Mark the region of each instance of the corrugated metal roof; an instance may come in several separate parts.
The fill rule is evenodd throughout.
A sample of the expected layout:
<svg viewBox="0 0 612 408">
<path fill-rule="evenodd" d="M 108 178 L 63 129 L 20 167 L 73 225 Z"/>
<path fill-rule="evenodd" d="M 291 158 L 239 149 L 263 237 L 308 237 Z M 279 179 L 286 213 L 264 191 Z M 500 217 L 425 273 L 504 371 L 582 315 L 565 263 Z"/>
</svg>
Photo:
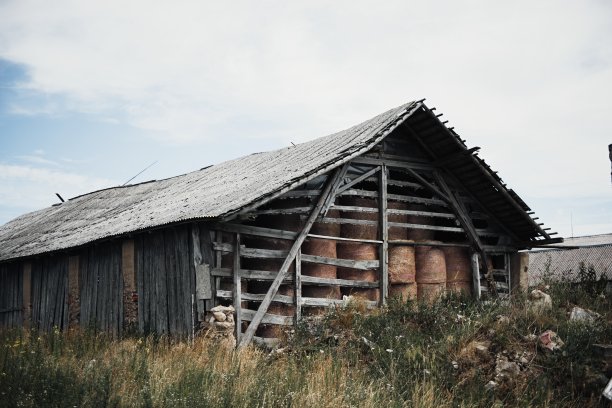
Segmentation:
<svg viewBox="0 0 612 408">
<path fill-rule="evenodd" d="M 588 267 L 592 265 L 599 278 L 604 273 L 608 279 L 612 279 L 612 239 L 612 234 L 589 236 L 572 238 L 566 239 L 563 245 L 574 246 L 579 246 L 579 248 L 571 249 L 558 249 L 531 251 L 529 254 L 529 281 L 530 285 L 536 285 L 544 279 L 577 281 L 579 268 L 581 263 Z"/>
<path fill-rule="evenodd" d="M 390 129 L 404 121 L 420 104 L 416 102 L 410 102 L 381 114 L 358 125 L 337 133 L 294 146 L 268 152 L 254 154 L 219 164 L 202 170 L 163 180 L 122 187 L 110 188 L 77 197 L 55 206 L 23 215 L 0 227 L 0 261 L 75 247 L 109 237 L 188 220 L 224 216 L 276 193 L 287 187 L 297 186 L 324 171 L 337 167 L 347 160 L 370 149 L 384 137 Z"/>
</svg>

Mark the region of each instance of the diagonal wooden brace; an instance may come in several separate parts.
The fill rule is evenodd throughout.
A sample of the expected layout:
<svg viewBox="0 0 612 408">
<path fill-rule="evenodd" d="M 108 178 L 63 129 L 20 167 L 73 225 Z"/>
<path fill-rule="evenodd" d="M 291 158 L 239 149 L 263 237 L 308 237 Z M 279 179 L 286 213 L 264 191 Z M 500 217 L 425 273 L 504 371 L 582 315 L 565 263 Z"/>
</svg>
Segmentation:
<svg viewBox="0 0 612 408">
<path fill-rule="evenodd" d="M 267 293 L 245 332 L 239 342 L 239 347 L 244 347 L 250 343 L 257 329 L 269 307 L 281 284 L 285 278 L 289 269 L 316 219 L 323 208 L 329 196 L 334 194 L 334 190 L 338 187 L 338 180 L 342 175 L 342 168 L 339 168 L 327 182 L 324 189 L 320 195 L 317 203 L 313 209 L 302 230 L 297 237 L 282 265 L 275 279 L 272 283 Z M 239 273 L 235 270 L 234 273 Z"/>
</svg>

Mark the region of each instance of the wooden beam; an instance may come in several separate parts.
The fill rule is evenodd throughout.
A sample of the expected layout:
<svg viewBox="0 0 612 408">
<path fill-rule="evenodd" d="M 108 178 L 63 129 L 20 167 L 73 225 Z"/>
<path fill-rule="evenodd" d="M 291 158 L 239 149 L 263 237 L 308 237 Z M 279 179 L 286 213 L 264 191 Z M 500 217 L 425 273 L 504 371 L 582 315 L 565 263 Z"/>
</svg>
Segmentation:
<svg viewBox="0 0 612 408">
<path fill-rule="evenodd" d="M 432 193 L 445 201 L 445 202 L 450 204 L 450 198 L 436 187 L 425 179 L 415 171 L 409 168 L 404 168 L 403 171 L 407 173 L 414 178 L 415 178 L 427 189 Z"/>
<path fill-rule="evenodd" d="M 261 302 L 265 296 L 265 294 L 261 294 L 241 293 L 241 297 L 243 301 L 248 301 Z M 277 294 L 273 299 L 274 302 L 288 304 L 293 304 L 294 300 L 293 296 L 289 296 Z M 233 291 L 225 290 L 217 290 L 217 296 L 221 298 L 228 299 L 233 299 Z"/>
<path fill-rule="evenodd" d="M 319 199 L 302 230 L 298 235 L 282 265 L 275 280 L 272 283 L 265 297 L 251 321 L 244 335 L 237 344 L 241 347 L 248 345 L 251 341 L 257 329 L 268 309 L 273 298 L 276 294 L 299 250 L 307 235 L 322 209 L 324 204 L 328 198 L 341 175 L 341 169 L 335 171 L 334 175 L 329 178 L 323 191 L 319 197 Z"/>
<path fill-rule="evenodd" d="M 389 277 L 388 276 L 388 259 L 389 253 L 388 232 L 389 226 L 387 208 L 387 189 L 388 169 L 384 163 L 379 174 L 380 179 L 379 184 L 379 238 L 383 241 L 379 248 L 380 252 L 380 266 L 379 271 L 380 293 L 380 301 L 381 305 L 385 304 L 388 294 Z"/>
<path fill-rule="evenodd" d="M 312 285 L 330 286 L 331 285 L 346 287 L 367 288 L 378 288 L 379 286 L 378 282 L 374 282 L 354 280 L 339 279 L 327 278 L 323 278 L 303 275 L 302 278 L 302 283 L 306 283 Z"/>
<path fill-rule="evenodd" d="M 219 230 L 234 233 L 238 233 L 260 237 L 279 238 L 277 239 L 294 240 L 297 236 L 297 232 L 280 230 L 253 226 L 225 223 L 215 223 L 212 228 Z"/>
<path fill-rule="evenodd" d="M 449 243 L 434 241 L 423 241 L 401 240 L 390 240 L 389 243 L 390 245 L 403 246 L 425 246 L 448 247 L 460 247 L 469 248 L 473 246 L 466 243 Z"/>
<path fill-rule="evenodd" d="M 301 279 L 302 257 L 301 248 L 297 253 L 295 259 L 295 273 L 294 282 L 295 288 L 294 292 L 295 310 L 295 317 L 297 323 L 301 320 L 302 308 L 302 283 Z"/>
<path fill-rule="evenodd" d="M 371 270 L 376 269 L 380 267 L 380 262 L 377 260 L 356 260 L 333 258 L 321 256 L 302 254 L 302 261 L 304 262 L 338 266 L 339 267 L 349 268 L 361 270 Z"/>
<path fill-rule="evenodd" d="M 423 198 L 419 197 L 408 196 L 396 194 L 388 194 L 388 199 L 391 200 L 407 202 L 423 204 L 436 205 L 447 207 L 447 203 L 443 200 Z M 347 196 L 356 196 L 378 198 L 378 192 L 374 191 L 362 190 L 354 189 L 350 189 L 344 192 L 340 195 Z"/>
<path fill-rule="evenodd" d="M 407 168 L 432 171 L 436 168 L 428 163 L 422 162 L 393 160 L 377 158 L 365 157 L 357 157 L 351 162 L 358 164 L 364 164 L 375 165 L 379 166 L 385 163 L 388 167 L 399 168 Z"/>
<path fill-rule="evenodd" d="M 241 253 L 241 238 L 240 233 L 235 233 L 235 245 L 233 269 L 233 300 L 235 312 L 235 334 L 237 345 L 241 340 L 242 332 L 241 328 L 242 324 L 241 289 L 241 276 L 239 272 L 241 267 L 240 259 Z"/>
<path fill-rule="evenodd" d="M 377 166 L 358 177 L 352 180 L 348 183 L 344 185 L 339 188 L 336 194 L 339 194 L 347 190 L 357 184 L 367 179 L 371 176 L 373 175 L 381 169 Z"/>
<path fill-rule="evenodd" d="M 378 244 L 382 243 L 382 241 L 378 240 L 358 239 L 339 237 L 328 236 L 313 234 L 308 234 L 308 238 L 321 239 L 338 241 L 343 242 L 369 243 Z"/>
<path fill-rule="evenodd" d="M 278 315 L 274 314 L 264 313 L 260 319 L 260 323 L 267 324 L 285 325 L 289 326 L 294 324 L 294 316 L 286 316 Z M 257 315 L 256 311 L 248 309 L 242 310 L 243 314 L 242 321 L 250 321 L 252 325 L 252 323 Z"/>
<path fill-rule="evenodd" d="M 338 189 L 344 178 L 349 168 L 350 164 L 347 162 L 336 172 L 340 173 L 335 176 L 334 183 L 331 188 L 330 194 L 326 197 L 320 212 L 324 217 L 326 215 L 329 209 L 333 204 L 338 193 Z"/>
</svg>

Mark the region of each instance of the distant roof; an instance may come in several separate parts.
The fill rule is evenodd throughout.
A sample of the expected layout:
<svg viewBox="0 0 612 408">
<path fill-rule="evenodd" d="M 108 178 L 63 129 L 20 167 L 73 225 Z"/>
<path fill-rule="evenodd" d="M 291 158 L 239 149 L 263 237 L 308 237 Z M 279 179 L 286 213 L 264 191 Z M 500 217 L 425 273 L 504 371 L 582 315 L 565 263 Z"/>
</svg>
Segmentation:
<svg viewBox="0 0 612 408">
<path fill-rule="evenodd" d="M 574 281 L 578 280 L 578 272 L 582 262 L 586 267 L 592 266 L 599 278 L 604 273 L 608 279 L 612 279 L 612 234 L 603 234 L 580 237 L 565 238 L 564 242 L 555 246 L 566 246 L 573 249 L 550 249 L 531 251 L 529 255 L 529 279 L 530 285 L 536 285 L 544 279 L 565 280 Z"/>
<path fill-rule="evenodd" d="M 443 125 L 431 110 L 421 102 L 409 102 L 350 128 L 322 138 L 273 151 L 253 154 L 173 178 L 101 190 L 73 198 L 61 204 L 23 215 L 0 227 L 0 261 L 29 256 L 81 246 L 99 240 L 170 224 L 202 219 L 219 218 L 233 214 L 248 206 L 269 200 L 334 168 L 369 150 L 410 118 L 423 135 L 423 139 L 440 158 L 459 157 L 447 166 L 471 193 L 501 221 L 518 238 L 526 241 L 550 238 L 527 214 L 529 207 L 511 190 L 507 189 L 495 172 L 480 158 L 471 154 L 457 134 Z"/>
</svg>

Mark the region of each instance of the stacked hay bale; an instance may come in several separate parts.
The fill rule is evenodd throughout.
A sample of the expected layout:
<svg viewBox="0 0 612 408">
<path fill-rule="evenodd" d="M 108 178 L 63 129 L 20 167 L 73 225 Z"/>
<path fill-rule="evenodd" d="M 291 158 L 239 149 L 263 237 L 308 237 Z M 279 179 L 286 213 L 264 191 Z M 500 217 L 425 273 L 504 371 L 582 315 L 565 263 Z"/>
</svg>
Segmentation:
<svg viewBox="0 0 612 408">
<path fill-rule="evenodd" d="M 332 258 L 337 258 L 337 248 L 336 241 L 330 240 L 310 238 L 302 244 L 302 253 L 307 254 Z M 342 299 L 342 295 L 338 286 L 302 285 L 302 296 L 307 297 L 329 299 Z M 304 263 L 302 266 L 302 275 L 332 279 L 337 279 L 337 266 L 331 265 Z M 339 224 L 318 222 L 315 222 L 310 231 L 311 234 L 339 237 L 341 233 L 341 228 Z M 304 310 L 304 314 L 309 315 L 323 314 L 325 311 L 325 307 L 310 307 Z M 340 214 L 337 210 L 330 210 L 326 216 L 330 218 L 338 218 Z"/>
<path fill-rule="evenodd" d="M 439 248 L 431 246 L 417 246 L 415 251 L 416 269 L 416 276 L 418 300 L 431 303 L 445 292 L 446 285 L 446 264 L 444 252 Z"/>
<path fill-rule="evenodd" d="M 411 246 L 394 245 L 389 247 L 388 261 L 389 281 L 389 296 L 401 297 L 405 300 L 417 298 L 417 287 L 415 281 L 416 272 L 415 255 L 415 249 Z M 408 230 L 404 227 L 397 227 L 393 226 L 389 228 L 388 236 L 389 240 L 408 240 Z M 395 223 L 408 223 L 408 216 L 404 214 L 388 214 L 388 221 Z M 408 210 L 408 204 L 396 201 L 388 201 L 388 209 Z"/>
<path fill-rule="evenodd" d="M 448 291 L 460 294 L 470 295 L 472 292 L 472 277 L 471 262 L 469 252 L 467 248 L 457 247 L 444 247 L 443 250 L 445 255 L 446 269 L 446 287 Z"/>
<path fill-rule="evenodd" d="M 433 240 L 436 232 L 432 230 L 413 228 L 408 229 L 408 239 L 416 241 L 429 241 Z M 411 224 L 424 225 L 431 225 L 433 219 L 419 215 L 409 215 L 406 222 Z M 429 208 L 427 206 L 420 204 L 413 204 L 409 206 L 409 210 L 416 211 L 429 211 Z"/>
<path fill-rule="evenodd" d="M 346 242 L 339 242 L 337 245 L 337 255 L 339 259 L 360 260 L 375 260 L 379 259 L 378 244 Z M 341 228 L 341 236 L 346 238 L 372 240 L 377 240 L 378 230 L 377 225 L 352 224 L 343 224 Z M 374 282 L 378 281 L 378 271 L 374 270 L 361 270 L 350 268 L 345 268 L 339 267 L 337 270 L 337 275 L 339 279 L 356 280 Z M 374 288 L 370 289 L 364 288 L 342 288 L 341 290 L 343 295 L 352 295 L 363 298 L 367 300 L 379 301 L 379 290 Z M 347 197 L 343 201 L 343 205 L 372 208 L 379 208 L 376 199 L 355 197 Z M 378 212 L 342 211 L 343 218 L 358 220 L 365 220 L 378 221 Z"/>
</svg>

